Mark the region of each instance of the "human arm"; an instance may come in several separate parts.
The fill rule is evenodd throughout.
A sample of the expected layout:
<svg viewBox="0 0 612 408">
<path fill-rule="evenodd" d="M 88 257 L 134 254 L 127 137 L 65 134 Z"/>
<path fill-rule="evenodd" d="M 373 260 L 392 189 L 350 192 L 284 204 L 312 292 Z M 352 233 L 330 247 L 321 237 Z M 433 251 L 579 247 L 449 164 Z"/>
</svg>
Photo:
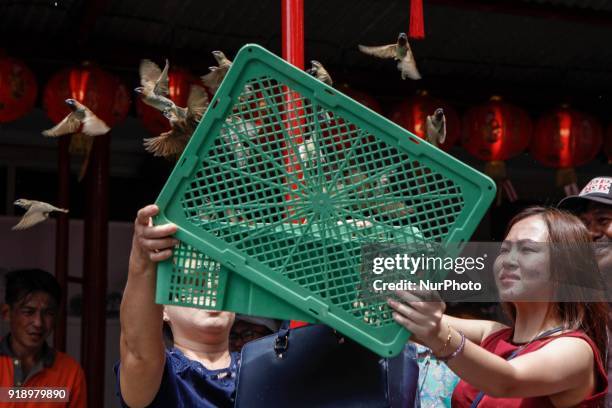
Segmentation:
<svg viewBox="0 0 612 408">
<path fill-rule="evenodd" d="M 165 352 L 162 331 L 162 306 L 155 303 L 156 263 L 169 258 L 176 240 L 170 236 L 176 232 L 176 226 L 168 224 L 153 227 L 151 218 L 159 212 L 157 206 L 151 205 L 139 210 L 136 218 L 128 271 L 128 277 L 121 305 L 120 316 L 121 327 L 120 344 L 120 386 L 123 399 L 131 407 L 147 406 L 154 398 L 160 386 L 165 362 Z"/>
<path fill-rule="evenodd" d="M 593 366 L 594 362 L 593 353 L 589 345 L 581 339 L 573 338 L 561 338 L 553 341 L 538 350 L 508 361 L 467 340 L 463 351 L 447 363 L 450 368 L 469 384 L 493 397 L 500 397 L 567 396 L 574 398 L 573 403 L 579 403 L 594 386 L 595 382 Z M 460 346 L 461 336 L 453 326 L 445 326 L 442 319 L 444 307 L 442 302 L 390 302 L 390 306 L 395 310 L 394 319 L 413 333 L 427 346 L 436 351 L 444 350 L 443 356 L 449 355 Z M 444 348 L 450 329 L 451 341 Z M 405 293 L 397 295 L 405 298 Z"/>
<path fill-rule="evenodd" d="M 467 319 L 454 317 L 444 313 L 446 309 L 445 303 L 441 301 L 436 304 L 440 307 L 433 313 L 436 313 L 429 322 L 428 324 L 433 324 L 442 328 L 446 328 L 450 326 L 463 333 L 467 339 L 477 344 L 481 344 L 483 340 L 491 334 L 501 329 L 508 328 L 503 324 L 495 321 L 476 319 Z M 397 296 L 405 302 L 415 301 L 414 302 L 422 301 L 419 295 L 430 300 L 440 300 L 439 296 L 434 292 L 429 292 L 425 293 L 418 291 L 397 291 Z M 413 331 L 411 340 L 423 345 L 427 346 Z"/>
<path fill-rule="evenodd" d="M 489 320 L 471 319 L 467 319 L 454 317 L 444 313 L 441 319 L 441 327 L 446 327 L 450 326 L 463 333 L 467 339 L 476 344 L 481 344 L 484 339 L 494 332 L 508 327 L 501 323 Z"/>
</svg>

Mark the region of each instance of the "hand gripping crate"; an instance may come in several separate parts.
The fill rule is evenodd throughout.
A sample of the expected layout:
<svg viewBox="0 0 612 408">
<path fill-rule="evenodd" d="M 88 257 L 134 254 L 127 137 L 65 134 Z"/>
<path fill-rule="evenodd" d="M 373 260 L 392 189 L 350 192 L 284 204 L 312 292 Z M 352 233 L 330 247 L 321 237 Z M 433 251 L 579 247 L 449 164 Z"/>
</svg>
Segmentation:
<svg viewBox="0 0 612 408">
<path fill-rule="evenodd" d="M 363 301 L 366 291 L 361 266 L 361 245 L 375 243 L 448 246 L 467 242 L 495 196 L 495 184 L 487 177 L 258 46 L 249 44 L 242 48 L 156 202 L 161 210 L 156 223 L 174 222 L 179 228 L 176 237 L 182 241 L 179 254 L 159 267 L 157 295 L 158 302 L 266 314 L 266 305 L 279 304 L 281 314 L 298 312 L 330 326 L 384 357 L 399 354 L 410 334 L 394 322 L 384 300 Z M 242 292 L 232 289 L 229 283 L 238 278 L 247 289 Z M 186 272 L 193 269 L 213 273 L 194 275 Z"/>
</svg>

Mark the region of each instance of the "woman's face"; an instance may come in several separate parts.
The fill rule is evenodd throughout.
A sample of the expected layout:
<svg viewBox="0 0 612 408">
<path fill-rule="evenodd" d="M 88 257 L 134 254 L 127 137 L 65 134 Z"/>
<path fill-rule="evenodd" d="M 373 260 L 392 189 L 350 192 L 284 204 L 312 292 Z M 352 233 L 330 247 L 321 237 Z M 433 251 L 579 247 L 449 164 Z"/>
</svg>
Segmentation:
<svg viewBox="0 0 612 408">
<path fill-rule="evenodd" d="M 500 296 L 500 300 L 505 302 L 526 301 L 545 301 L 550 300 L 554 292 L 550 280 L 548 233 L 544 220 L 538 215 L 534 215 L 517 222 L 511 229 L 501 246 L 499 254 L 494 263 L 494 271 L 496 283 Z"/>
<path fill-rule="evenodd" d="M 227 337 L 234 321 L 235 315 L 233 312 L 217 311 L 199 309 L 176 306 L 164 306 L 164 319 L 169 322 L 175 339 L 178 337 L 186 337 L 194 339 L 200 339 L 204 337 Z"/>
</svg>

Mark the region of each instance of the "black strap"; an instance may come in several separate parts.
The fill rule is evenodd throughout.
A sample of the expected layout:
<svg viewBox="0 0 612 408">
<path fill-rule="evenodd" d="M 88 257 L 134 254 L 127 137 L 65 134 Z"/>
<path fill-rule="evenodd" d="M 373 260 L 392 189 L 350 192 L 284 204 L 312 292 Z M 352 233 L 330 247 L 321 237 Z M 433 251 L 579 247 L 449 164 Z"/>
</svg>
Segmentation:
<svg viewBox="0 0 612 408">
<path fill-rule="evenodd" d="M 282 358 L 284 353 L 286 352 L 289 346 L 289 336 L 290 328 L 282 328 L 278 331 L 277 336 L 275 340 L 274 349 L 278 357 Z"/>
<path fill-rule="evenodd" d="M 518 348 L 511 353 L 506 359 L 507 361 L 511 360 L 517 356 L 526 346 L 532 343 L 537 340 L 547 337 L 555 333 L 562 331 L 564 327 L 557 327 L 546 331 L 530 341 L 530 342 Z M 477 408 L 477 407 L 483 398 L 485 394 L 484 392 L 480 391 L 475 398 L 471 404 L 470 408 Z"/>
</svg>

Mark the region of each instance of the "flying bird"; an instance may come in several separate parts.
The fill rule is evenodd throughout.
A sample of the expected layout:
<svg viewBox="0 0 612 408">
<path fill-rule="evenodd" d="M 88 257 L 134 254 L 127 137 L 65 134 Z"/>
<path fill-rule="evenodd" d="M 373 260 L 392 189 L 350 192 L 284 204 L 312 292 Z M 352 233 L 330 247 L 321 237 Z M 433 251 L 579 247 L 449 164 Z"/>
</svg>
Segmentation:
<svg viewBox="0 0 612 408">
<path fill-rule="evenodd" d="M 24 230 L 44 221 L 49 217 L 50 213 L 55 211 L 59 212 L 68 213 L 68 210 L 56 207 L 47 203 L 39 201 L 23 199 L 19 199 L 14 202 L 14 204 L 28 210 L 22 217 L 18 224 L 12 227 L 12 230 Z"/>
<path fill-rule="evenodd" d="M 73 134 L 70 147 L 71 151 L 78 151 L 84 155 L 79 176 L 79 181 L 81 181 L 86 172 L 93 143 L 93 137 L 105 134 L 109 132 L 110 128 L 87 107 L 74 99 L 66 99 L 65 102 L 70 108 L 72 112 L 53 128 L 43 131 L 42 134 L 47 137 L 58 137 L 64 135 Z"/>
<path fill-rule="evenodd" d="M 184 149 L 196 128 L 209 104 L 208 96 L 205 89 L 200 86 L 194 85 L 191 86 L 186 108 L 178 107 L 165 111 L 164 114 L 168 119 L 171 126 L 170 130 L 161 134 L 156 137 L 144 139 L 144 146 L 147 151 L 158 157 L 160 156 L 170 159 L 175 159 L 179 157 Z"/>
<path fill-rule="evenodd" d="M 212 53 L 214 57 L 217 62 L 217 66 L 213 66 L 209 67 L 210 72 L 207 74 L 201 77 L 203 83 L 213 94 L 216 92 L 232 64 L 232 61 L 228 59 L 222 51 L 213 51 Z"/>
<path fill-rule="evenodd" d="M 381 58 L 387 59 L 392 58 L 398 61 L 397 67 L 400 71 L 402 80 L 409 78 L 415 80 L 421 79 L 421 76 L 416 66 L 416 63 L 409 44 L 408 39 L 405 33 L 400 33 L 396 43 L 382 46 L 368 46 L 360 45 L 358 46 L 360 51 L 366 54 Z"/>
<path fill-rule="evenodd" d="M 434 115 L 428 115 L 426 119 L 426 137 L 427 141 L 435 146 L 439 146 L 439 145 L 444 143 L 446 135 L 446 121 L 443 109 L 439 108 L 435 110 Z"/>
<path fill-rule="evenodd" d="M 141 82 L 141 86 L 136 88 L 135 91 L 140 94 L 144 103 L 162 112 L 175 109 L 176 105 L 167 97 L 169 92 L 169 81 L 168 77 L 169 63 L 167 59 L 163 71 L 159 67 L 158 65 L 147 59 L 141 61 L 139 70 Z"/>
<path fill-rule="evenodd" d="M 319 80 L 328 85 L 331 86 L 333 85 L 333 81 L 329 73 L 319 61 L 313 60 L 311 62 L 311 69 L 306 72 L 314 76 Z"/>
</svg>

